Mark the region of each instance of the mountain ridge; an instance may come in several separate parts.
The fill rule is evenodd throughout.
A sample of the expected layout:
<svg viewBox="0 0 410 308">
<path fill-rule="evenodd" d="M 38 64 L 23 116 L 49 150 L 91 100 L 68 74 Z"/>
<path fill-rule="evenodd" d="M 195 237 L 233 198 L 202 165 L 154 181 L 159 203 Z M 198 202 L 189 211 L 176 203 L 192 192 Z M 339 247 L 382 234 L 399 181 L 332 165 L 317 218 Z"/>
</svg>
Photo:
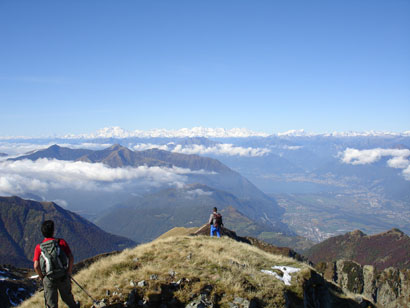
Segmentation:
<svg viewBox="0 0 410 308">
<path fill-rule="evenodd" d="M 56 235 L 54 236 L 64 238 L 69 244 L 77 261 L 105 252 L 116 250 L 121 250 L 127 247 L 131 247 L 137 245 L 134 241 L 118 236 L 107 233 L 103 231 L 93 224 L 76 214 L 65 210 L 53 202 L 40 202 L 27 200 L 15 196 L 11 197 L 0 197 L 0 247 L 2 247 L 0 254 L 0 264 L 11 264 L 15 266 L 32 267 L 32 258 L 35 246 L 44 239 L 40 231 L 42 221 L 49 219 L 55 220 Z"/>
<path fill-rule="evenodd" d="M 268 196 L 258 189 L 255 185 L 235 171 L 231 169 L 216 159 L 201 156 L 193 154 L 185 154 L 177 153 L 156 149 L 152 149 L 141 151 L 133 151 L 119 144 L 115 144 L 103 150 L 90 151 L 85 155 L 77 157 L 67 155 L 66 158 L 73 161 L 83 161 L 91 163 L 102 163 L 113 168 L 130 167 L 138 167 L 144 165 L 151 167 L 177 167 L 199 172 L 193 172 L 187 176 L 189 183 L 200 183 L 211 187 L 215 187 L 233 194 L 238 198 L 243 200 L 244 207 L 242 209 L 246 215 L 253 219 L 257 219 L 274 227 L 280 223 L 280 216 L 283 212 L 283 209 L 279 207 L 274 199 Z M 41 150 L 29 155 L 22 156 L 15 159 L 33 159 L 44 158 L 48 155 L 55 157 L 54 152 L 59 152 L 63 149 L 55 145 L 54 146 Z M 282 224 L 283 231 L 290 233 L 289 229 Z M 66 151 L 71 154 L 74 153 L 78 156 L 81 152 L 74 152 Z"/>
<path fill-rule="evenodd" d="M 378 234 L 368 235 L 359 230 L 355 230 L 346 234 L 332 237 L 312 247 L 304 253 L 313 263 L 328 262 L 333 262 L 339 260 L 351 260 L 363 265 L 372 265 L 380 271 L 392 266 L 401 269 L 410 268 L 410 237 L 397 228 L 392 229 Z"/>
</svg>

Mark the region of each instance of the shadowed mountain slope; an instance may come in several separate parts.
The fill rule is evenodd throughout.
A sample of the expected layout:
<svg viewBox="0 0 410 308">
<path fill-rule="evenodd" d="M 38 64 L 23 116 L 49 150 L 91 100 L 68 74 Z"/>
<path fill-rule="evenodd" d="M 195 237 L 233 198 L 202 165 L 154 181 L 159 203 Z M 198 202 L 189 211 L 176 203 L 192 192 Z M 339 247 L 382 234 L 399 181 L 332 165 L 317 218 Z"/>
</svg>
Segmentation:
<svg viewBox="0 0 410 308">
<path fill-rule="evenodd" d="M 152 240 L 156 238 L 161 234 L 176 226 L 191 227 L 200 226 L 208 220 L 213 207 L 217 207 L 221 211 L 224 216 L 224 222 L 227 227 L 242 234 L 256 237 L 263 232 L 270 232 L 276 230 L 269 224 L 264 224 L 250 218 L 242 213 L 251 212 L 257 213 L 248 203 L 238 198 L 234 195 L 221 190 L 217 190 L 202 184 L 192 184 L 180 189 L 172 188 L 161 190 L 157 192 L 140 197 L 135 197 L 108 210 L 96 221 L 97 225 L 109 232 L 117 234 L 139 241 L 144 242 Z M 277 230 L 286 229 L 286 225 L 282 226 L 278 223 Z"/>
<path fill-rule="evenodd" d="M 43 237 L 40 230 L 42 221 L 49 219 L 54 220 L 56 230 L 55 237 L 65 238 L 72 250 L 76 261 L 93 256 L 100 253 L 123 249 L 129 247 L 136 246 L 135 242 L 120 236 L 113 235 L 103 231 L 93 224 L 74 213 L 63 209 L 53 202 L 38 202 L 29 200 L 25 200 L 18 197 L 0 197 L 0 264 L 11 264 L 15 266 L 26 267 L 31 267 L 35 246 L 42 241 Z"/>
<path fill-rule="evenodd" d="M 362 265 L 371 265 L 380 270 L 390 267 L 394 267 L 402 269 L 410 268 L 410 237 L 397 229 L 393 229 L 386 232 L 369 236 L 358 230 L 338 236 L 330 238 L 310 248 L 305 254 L 313 263 L 337 261 L 341 259 L 352 260 Z"/>
</svg>

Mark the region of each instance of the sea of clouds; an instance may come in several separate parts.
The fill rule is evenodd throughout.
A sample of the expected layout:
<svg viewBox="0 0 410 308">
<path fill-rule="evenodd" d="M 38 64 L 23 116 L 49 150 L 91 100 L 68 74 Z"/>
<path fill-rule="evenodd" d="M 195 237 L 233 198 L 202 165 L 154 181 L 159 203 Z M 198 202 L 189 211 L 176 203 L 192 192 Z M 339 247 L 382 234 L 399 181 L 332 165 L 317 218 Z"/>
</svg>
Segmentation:
<svg viewBox="0 0 410 308">
<path fill-rule="evenodd" d="M 141 143 L 134 146 L 133 147 L 134 150 L 139 151 L 151 149 L 155 148 L 172 152 L 177 153 L 187 154 L 208 155 L 232 156 L 251 157 L 260 157 L 266 155 L 272 151 L 267 148 L 259 148 L 245 147 L 235 146 L 232 144 L 217 144 L 210 146 L 200 145 L 196 144 L 190 145 L 183 145 L 171 143 L 163 145 L 152 144 L 148 143 L 148 144 Z"/>
<path fill-rule="evenodd" d="M 130 184 L 139 181 L 145 185 L 157 186 L 166 185 L 179 187 L 183 187 L 187 180 L 188 174 L 204 174 L 209 172 L 201 171 L 192 171 L 188 169 L 173 167 L 172 168 L 139 166 L 139 167 L 112 168 L 100 163 L 95 163 L 66 161 L 51 159 L 39 159 L 35 161 L 28 160 L 6 161 L 0 161 L 0 195 L 16 195 L 28 192 L 39 192 L 43 193 L 51 189 L 73 189 L 89 191 L 96 190 L 118 191 Z"/>
<path fill-rule="evenodd" d="M 360 150 L 352 148 L 347 148 L 344 152 L 338 153 L 342 161 L 347 164 L 358 165 L 369 164 L 374 163 L 378 161 L 384 157 L 392 157 L 387 161 L 387 165 L 392 168 L 402 169 L 402 173 L 405 179 L 410 181 L 410 149 L 390 149 L 376 148 L 372 149 Z"/>
</svg>

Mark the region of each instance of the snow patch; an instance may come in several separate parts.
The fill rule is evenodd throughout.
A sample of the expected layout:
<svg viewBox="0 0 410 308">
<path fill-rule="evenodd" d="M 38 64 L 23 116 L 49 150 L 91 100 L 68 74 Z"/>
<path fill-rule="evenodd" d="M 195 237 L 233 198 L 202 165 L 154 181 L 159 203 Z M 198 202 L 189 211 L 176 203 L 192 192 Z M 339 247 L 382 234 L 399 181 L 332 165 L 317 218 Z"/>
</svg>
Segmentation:
<svg viewBox="0 0 410 308">
<path fill-rule="evenodd" d="M 279 280 L 285 283 L 285 285 L 291 285 L 291 275 L 289 274 L 294 273 L 300 271 L 300 268 L 296 268 L 287 266 L 273 266 L 272 269 L 280 270 L 283 274 L 282 278 L 278 273 L 268 270 L 261 270 L 262 273 L 268 274 L 273 276 Z"/>
</svg>

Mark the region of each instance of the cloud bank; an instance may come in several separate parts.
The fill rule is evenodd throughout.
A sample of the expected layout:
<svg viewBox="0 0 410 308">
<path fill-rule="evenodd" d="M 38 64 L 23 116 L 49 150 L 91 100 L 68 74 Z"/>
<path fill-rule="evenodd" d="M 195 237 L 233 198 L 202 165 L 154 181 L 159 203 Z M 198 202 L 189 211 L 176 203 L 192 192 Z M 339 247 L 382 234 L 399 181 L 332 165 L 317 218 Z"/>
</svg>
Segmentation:
<svg viewBox="0 0 410 308">
<path fill-rule="evenodd" d="M 120 190 L 131 183 L 140 182 L 145 185 L 157 186 L 164 185 L 183 187 L 187 179 L 187 174 L 198 173 L 203 174 L 208 172 L 202 171 L 192 171 L 188 169 L 173 167 L 174 168 L 140 166 L 136 168 L 111 168 L 101 163 L 78 162 L 43 159 L 39 159 L 35 161 L 28 160 L 12 161 L 4 161 L 0 162 L 0 194 L 6 195 L 15 194 L 21 194 L 27 192 L 45 192 L 51 189 L 74 189 L 90 191 L 91 190 L 106 190 L 111 191 Z"/>
<path fill-rule="evenodd" d="M 387 165 L 392 168 L 403 169 L 402 174 L 406 180 L 410 180 L 410 149 L 387 149 L 377 148 L 373 149 L 361 150 L 351 148 L 347 148 L 344 152 L 339 153 L 339 157 L 340 157 L 343 163 L 355 165 L 361 165 L 374 163 L 378 161 L 384 157 L 392 157 L 387 161 Z"/>
<path fill-rule="evenodd" d="M 133 149 L 139 151 L 151 149 L 156 148 L 163 150 L 170 151 L 176 153 L 189 154 L 208 155 L 231 156 L 254 157 L 258 157 L 263 156 L 271 152 L 271 150 L 266 148 L 239 147 L 232 144 L 218 144 L 211 146 L 198 145 L 198 144 L 182 146 L 184 145 L 175 145 L 174 143 L 170 143 L 165 145 L 157 145 L 148 143 L 150 144 L 138 144 L 133 147 Z"/>
<path fill-rule="evenodd" d="M 19 156 L 25 154 L 43 149 L 51 146 L 57 143 L 53 142 L 40 143 L 20 142 L 0 142 L 0 153 L 5 153 L 10 156 L 6 158 Z M 113 144 L 105 143 L 93 143 L 87 142 L 85 143 L 58 143 L 59 146 L 64 147 L 68 147 L 72 149 L 82 149 L 99 150 L 107 148 Z"/>
</svg>

